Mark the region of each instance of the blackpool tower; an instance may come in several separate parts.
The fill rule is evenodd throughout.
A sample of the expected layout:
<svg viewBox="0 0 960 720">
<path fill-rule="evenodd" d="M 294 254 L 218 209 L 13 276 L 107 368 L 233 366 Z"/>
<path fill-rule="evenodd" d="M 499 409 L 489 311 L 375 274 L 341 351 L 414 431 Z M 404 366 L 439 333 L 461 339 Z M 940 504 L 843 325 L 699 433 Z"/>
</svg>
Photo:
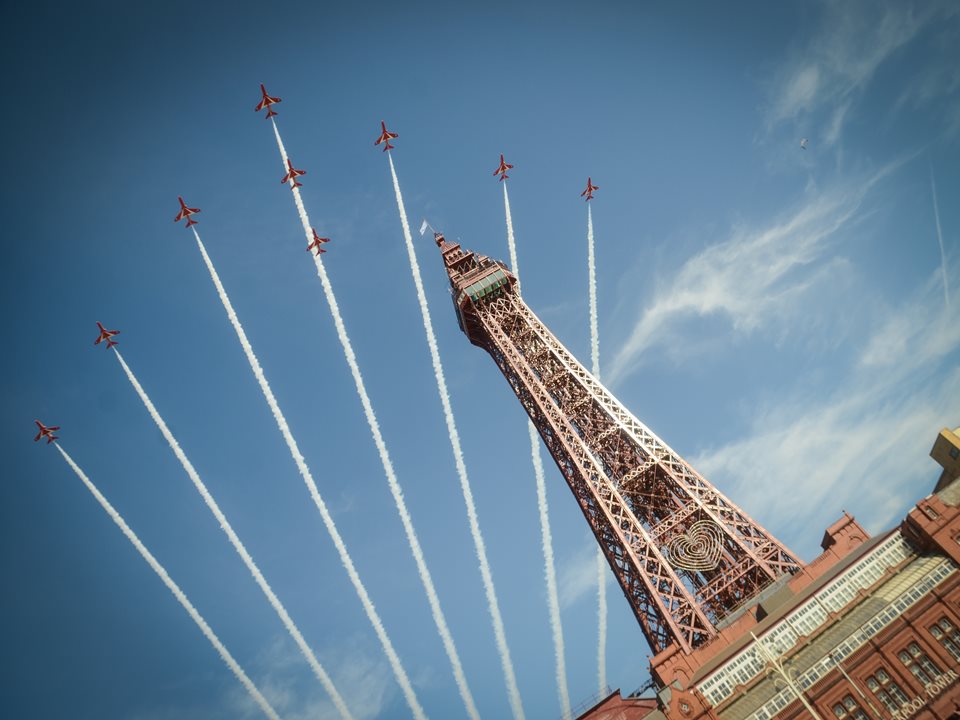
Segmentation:
<svg viewBox="0 0 960 720">
<path fill-rule="evenodd" d="M 435 235 L 449 277 L 458 321 L 469 341 L 489 352 L 539 432 L 569 486 L 618 581 L 654 654 L 673 645 L 688 655 L 716 637 L 725 620 L 774 583 L 801 570 L 803 565 L 775 538 L 740 509 L 625 408 L 551 333 L 520 297 L 517 279 L 502 263 L 464 249 Z"/>
</svg>

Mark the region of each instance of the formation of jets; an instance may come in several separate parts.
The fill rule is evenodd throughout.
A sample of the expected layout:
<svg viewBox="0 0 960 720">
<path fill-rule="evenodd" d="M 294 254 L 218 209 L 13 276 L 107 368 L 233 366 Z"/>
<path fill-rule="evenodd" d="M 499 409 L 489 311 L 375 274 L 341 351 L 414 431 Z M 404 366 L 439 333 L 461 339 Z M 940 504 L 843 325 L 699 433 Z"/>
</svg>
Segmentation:
<svg viewBox="0 0 960 720">
<path fill-rule="evenodd" d="M 191 216 L 200 212 L 199 208 L 188 207 L 181 196 L 178 196 L 180 208 L 173 222 L 186 221 L 186 228 L 199 224 Z M 278 116 L 272 106 L 281 102 L 281 98 L 269 96 L 264 86 L 260 84 L 262 97 L 254 111 L 268 110 L 265 118 Z M 94 346 L 106 340 L 106 348 L 114 347 L 119 343 L 112 338 L 121 332 L 107 329 L 97 320 L 99 334 L 95 340 Z M 59 426 L 46 426 L 38 420 L 34 420 L 38 430 L 34 442 L 46 437 L 48 444 L 58 439 L 54 433 L 59 430 Z M 375 141 L 374 145 L 384 144 L 383 152 L 394 149 L 390 141 L 397 138 L 399 134 L 388 131 L 385 122 L 381 120 L 381 133 Z M 287 159 L 288 171 L 281 180 L 282 185 L 291 181 L 291 188 L 302 187 L 296 178 L 306 174 L 306 171 L 294 168 L 291 161 Z M 308 252 L 315 250 L 317 256 L 327 252 L 321 245 L 330 242 L 330 238 L 320 237 L 314 228 L 311 227 L 313 238 L 306 248 Z M 500 153 L 500 162 L 493 174 L 499 176 L 499 182 L 508 179 L 507 171 L 515 167 L 505 161 L 504 155 Z M 593 191 L 598 189 L 588 176 L 587 189 L 580 195 L 588 200 L 593 199 Z M 806 149 L 807 139 L 803 138 L 800 143 L 802 148 Z M 435 234 L 438 240 L 442 240 L 442 235 Z"/>
<path fill-rule="evenodd" d="M 581 197 L 586 196 L 584 200 L 588 201 L 593 199 L 593 191 L 598 190 L 599 186 L 593 185 L 590 177 L 588 177 L 588 181 L 586 189 L 581 193 Z"/>
<path fill-rule="evenodd" d="M 277 113 L 271 106 L 281 102 L 281 98 L 269 96 L 264 85 L 260 84 L 262 97 L 254 111 L 267 110 L 266 118 L 276 117 Z M 188 207 L 182 197 L 178 197 L 180 208 L 173 221 L 178 222 L 185 219 L 187 228 L 199 223 L 190 216 L 200 212 L 199 208 Z M 99 334 L 94 342 L 95 346 L 105 341 L 108 349 L 119 344 L 112 338 L 121 332 L 117 330 L 108 330 L 97 320 Z M 59 430 L 59 426 L 46 426 L 38 420 L 34 420 L 38 430 L 34 442 L 46 437 L 48 445 L 59 438 L 54 433 Z M 384 144 L 383 152 L 394 149 L 390 141 L 397 138 L 399 134 L 388 131 L 383 120 L 381 122 L 381 133 L 375 141 L 374 146 Z M 296 178 L 305 174 L 307 171 L 294 168 L 291 161 L 287 159 L 288 171 L 281 180 L 282 185 L 291 180 L 291 188 L 302 187 Z M 327 252 L 321 245 L 330 242 L 330 238 L 320 237 L 314 228 L 311 227 L 313 238 L 306 248 L 308 252 L 315 250 L 317 256 Z M 501 181 L 509 178 L 507 171 L 513 168 L 512 164 L 507 164 L 501 152 L 499 165 L 493 173 Z M 600 188 L 592 183 L 592 178 L 588 177 L 587 188 L 579 195 L 589 201 L 593 199 L 593 192 Z M 801 149 L 807 150 L 808 139 L 804 137 L 799 142 Z M 425 219 L 420 231 L 421 236 L 429 226 Z M 438 245 L 443 239 L 442 233 L 434 233 Z"/>
<path fill-rule="evenodd" d="M 98 320 L 97 323 L 100 333 L 94 343 L 95 345 L 99 344 L 103 341 L 107 342 L 106 348 L 109 348 L 119 344 L 118 342 L 113 340 L 112 337 L 121 333 L 117 330 L 106 330 Z"/>
<path fill-rule="evenodd" d="M 319 237 L 315 229 L 311 228 L 313 235 L 313 240 L 306 248 L 308 252 L 315 248 L 317 257 L 327 251 L 321 247 L 321 244 L 329 242 L 330 238 L 325 238 Z"/>
<path fill-rule="evenodd" d="M 306 170 L 299 170 L 294 168 L 289 158 L 287 160 L 288 172 L 281 180 L 282 184 L 287 182 L 288 180 L 291 181 L 291 188 L 302 187 L 302 184 L 297 181 L 296 178 L 306 174 Z"/>
<path fill-rule="evenodd" d="M 47 440 L 47 445 L 58 439 L 58 436 L 54 435 L 54 432 L 59 430 L 61 426 L 55 426 L 47 427 L 38 420 L 34 421 L 38 428 L 38 432 L 34 440 L 35 442 L 40 440 L 44 436 Z"/>
<path fill-rule="evenodd" d="M 500 163 L 497 169 L 492 173 L 496 175 L 500 174 L 499 181 L 503 181 L 504 179 L 508 179 L 507 171 L 515 166 L 505 163 L 504 156 L 501 152 L 500 157 Z"/>
<path fill-rule="evenodd" d="M 265 119 L 276 116 L 278 113 L 273 110 L 271 106 L 281 102 L 280 98 L 269 96 L 263 84 L 260 84 L 262 95 L 262 99 L 256 106 L 255 111 L 258 112 L 266 107 L 267 113 Z"/>
<path fill-rule="evenodd" d="M 200 209 L 187 207 L 184 202 L 183 198 L 178 196 L 180 206 L 180 210 L 174 219 L 174 223 L 184 219 L 187 219 L 186 227 L 188 228 L 192 225 L 198 224 L 198 222 L 192 219 L 190 216 L 200 212 Z"/>
<path fill-rule="evenodd" d="M 384 152 L 395 148 L 390 144 L 390 140 L 398 137 L 398 134 L 390 132 L 386 129 L 384 121 L 381 121 L 382 132 L 375 142 L 375 146 L 385 142 Z"/>
</svg>

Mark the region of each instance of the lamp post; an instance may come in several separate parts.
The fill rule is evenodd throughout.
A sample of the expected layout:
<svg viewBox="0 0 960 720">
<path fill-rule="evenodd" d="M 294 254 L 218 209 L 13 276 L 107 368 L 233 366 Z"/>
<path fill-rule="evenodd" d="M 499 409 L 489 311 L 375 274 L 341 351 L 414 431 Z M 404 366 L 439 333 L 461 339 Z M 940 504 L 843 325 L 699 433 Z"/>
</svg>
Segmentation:
<svg viewBox="0 0 960 720">
<path fill-rule="evenodd" d="M 823 720 L 814 708 L 809 702 L 802 691 L 796 683 L 795 678 L 788 671 L 784 664 L 782 656 L 773 654 L 757 637 L 753 632 L 750 633 L 754 640 L 769 669 L 780 675 L 796 696 L 803 704 L 814 720 Z"/>
<path fill-rule="evenodd" d="M 882 718 L 882 716 L 870 699 L 863 691 L 859 685 L 850 677 L 842 665 L 840 660 L 831 652 L 830 658 L 850 685 L 855 689 L 877 718 Z"/>
</svg>

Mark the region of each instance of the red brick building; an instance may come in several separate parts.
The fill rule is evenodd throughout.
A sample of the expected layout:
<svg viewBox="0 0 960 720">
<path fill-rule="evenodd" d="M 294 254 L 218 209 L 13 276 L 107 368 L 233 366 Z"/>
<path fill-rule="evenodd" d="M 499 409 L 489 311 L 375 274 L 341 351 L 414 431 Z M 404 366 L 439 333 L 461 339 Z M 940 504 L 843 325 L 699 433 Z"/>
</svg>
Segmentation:
<svg viewBox="0 0 960 720">
<path fill-rule="evenodd" d="M 623 698 L 617 690 L 580 716 L 581 720 L 808 720 L 960 720 L 960 430 L 942 430 L 930 454 L 944 468 L 932 494 L 918 502 L 900 526 L 873 538 L 847 512 L 825 532 L 822 543 L 823 553 L 796 573 L 769 587 L 745 607 L 724 620 L 718 638 L 687 654 L 672 644 L 651 660 L 651 674 L 660 689 L 654 698 Z"/>
</svg>

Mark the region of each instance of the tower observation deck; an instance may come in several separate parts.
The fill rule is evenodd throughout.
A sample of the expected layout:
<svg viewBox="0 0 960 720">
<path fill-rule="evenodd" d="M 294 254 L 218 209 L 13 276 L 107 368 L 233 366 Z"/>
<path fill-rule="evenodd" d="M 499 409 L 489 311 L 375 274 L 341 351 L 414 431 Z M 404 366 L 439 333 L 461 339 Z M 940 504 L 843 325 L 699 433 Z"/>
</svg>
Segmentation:
<svg viewBox="0 0 960 720">
<path fill-rule="evenodd" d="M 777 580 L 800 571 L 803 565 L 775 538 L 740 509 L 627 410 L 549 331 L 520 297 L 517 279 L 504 264 L 464 249 L 435 235 L 447 272 L 459 325 L 470 341 L 489 352 L 538 431 L 569 486 L 620 585 L 654 654 L 674 645 L 687 654 L 716 638 L 721 623 Z"/>
</svg>

